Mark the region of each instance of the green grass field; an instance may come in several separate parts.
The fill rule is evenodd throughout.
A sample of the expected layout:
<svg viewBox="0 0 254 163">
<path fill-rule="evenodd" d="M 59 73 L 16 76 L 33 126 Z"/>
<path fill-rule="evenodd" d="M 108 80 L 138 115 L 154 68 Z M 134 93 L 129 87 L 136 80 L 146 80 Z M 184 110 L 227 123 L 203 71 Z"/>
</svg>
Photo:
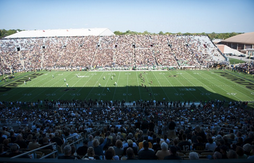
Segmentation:
<svg viewBox="0 0 254 163">
<path fill-rule="evenodd" d="M 244 63 L 247 62 L 239 59 L 232 58 L 229 58 L 230 64 L 235 64 Z"/>
<path fill-rule="evenodd" d="M 44 99 L 55 100 L 89 99 L 106 100 L 121 100 L 130 101 L 142 99 L 143 100 L 149 100 L 153 99 L 160 100 L 164 98 L 169 101 L 189 101 L 212 100 L 217 99 L 229 101 L 231 100 L 242 101 L 254 101 L 254 80 L 253 76 L 230 71 L 228 70 L 222 71 L 224 70 L 200 70 L 196 71 L 192 70 L 173 70 L 171 71 L 98 71 L 75 71 L 71 72 L 65 71 L 48 71 L 34 72 L 15 74 L 15 78 L 0 82 L 0 101 L 35 101 Z M 140 74 L 142 74 L 144 81 L 140 78 Z M 31 81 L 27 81 L 30 76 Z M 24 80 L 26 80 L 27 84 L 24 84 Z M 146 88 L 141 86 L 146 84 Z M 63 81 L 65 77 L 66 82 Z M 69 87 L 66 86 L 68 82 Z M 107 90 L 108 87 L 110 91 Z"/>
</svg>

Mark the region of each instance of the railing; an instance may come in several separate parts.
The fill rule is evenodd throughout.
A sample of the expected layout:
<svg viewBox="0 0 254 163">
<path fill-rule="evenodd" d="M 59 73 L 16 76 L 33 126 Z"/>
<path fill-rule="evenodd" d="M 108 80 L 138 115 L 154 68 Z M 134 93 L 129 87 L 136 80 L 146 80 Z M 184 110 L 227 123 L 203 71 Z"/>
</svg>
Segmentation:
<svg viewBox="0 0 254 163">
<path fill-rule="evenodd" d="M 47 158 L 49 156 L 54 154 L 58 152 L 59 151 L 55 150 L 54 151 L 40 158 L 41 159 Z"/>
<path fill-rule="evenodd" d="M 205 162 L 212 163 L 253 163 L 253 159 L 218 159 L 214 160 L 202 159 L 200 160 L 161 160 L 131 160 L 131 162 L 132 163 L 171 163 L 201 163 Z M 13 163 L 15 160 L 15 163 L 68 163 L 72 162 L 79 163 L 84 163 L 84 160 L 77 160 L 63 159 L 59 160 L 57 159 L 45 160 L 23 159 L 10 160 L 9 158 L 1 158 L 1 162 L 9 163 Z M 98 161 L 96 160 L 94 161 L 90 161 L 93 162 L 107 163 L 118 162 L 130 162 L 129 160 L 123 161 L 119 160 L 119 161 L 106 160 L 102 160 Z M 90 162 L 89 160 L 88 162 Z"/>
<path fill-rule="evenodd" d="M 46 147 L 53 146 L 51 145 L 56 145 L 56 143 L 50 143 L 50 144 L 37 148 L 26 152 L 15 156 L 10 158 L 12 159 L 17 158 L 27 154 L 34 153 L 35 157 L 36 156 L 35 152 L 40 150 Z M 52 152 L 46 155 L 51 155 L 57 152 L 58 151 L 53 148 L 53 152 Z"/>
<path fill-rule="evenodd" d="M 50 144 L 34 149 L 21 154 L 17 155 L 13 157 L 10 158 L 12 159 L 17 158 L 27 154 L 33 153 L 36 159 L 36 151 L 38 151 L 46 147 L 54 145 L 58 146 L 57 145 L 56 143 L 50 143 Z M 56 148 L 53 148 L 53 151 L 50 153 L 49 153 L 46 155 L 40 158 L 41 159 L 47 158 L 49 156 L 54 154 L 58 152 Z M 72 145 L 77 143 L 84 139 L 84 137 L 81 137 L 81 138 L 70 144 L 68 145 Z M 66 142 L 70 141 L 69 140 L 77 136 L 77 135 L 73 135 L 73 136 L 66 138 Z M 80 136 L 84 133 L 83 132 L 79 134 L 79 137 Z M 69 143 L 65 143 L 67 144 Z"/>
</svg>

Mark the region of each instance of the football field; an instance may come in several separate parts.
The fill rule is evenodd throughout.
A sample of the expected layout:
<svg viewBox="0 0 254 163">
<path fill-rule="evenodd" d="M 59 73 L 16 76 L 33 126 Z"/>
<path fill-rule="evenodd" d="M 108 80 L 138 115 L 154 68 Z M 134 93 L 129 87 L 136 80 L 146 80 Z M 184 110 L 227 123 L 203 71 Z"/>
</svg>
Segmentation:
<svg viewBox="0 0 254 163">
<path fill-rule="evenodd" d="M 154 99 L 161 102 L 164 99 L 168 101 L 190 101 L 197 102 L 201 100 L 214 100 L 216 99 L 230 101 L 254 101 L 254 80 L 253 76 L 227 70 L 185 70 L 172 70 L 170 71 L 71 71 L 49 71 L 31 72 L 15 74 L 15 78 L 0 82 L 0 101 L 34 101 L 46 99 L 53 100 L 73 100 L 77 99 L 86 100 L 90 99 L 105 100 L 126 100 L 124 101 L 149 100 Z"/>
</svg>

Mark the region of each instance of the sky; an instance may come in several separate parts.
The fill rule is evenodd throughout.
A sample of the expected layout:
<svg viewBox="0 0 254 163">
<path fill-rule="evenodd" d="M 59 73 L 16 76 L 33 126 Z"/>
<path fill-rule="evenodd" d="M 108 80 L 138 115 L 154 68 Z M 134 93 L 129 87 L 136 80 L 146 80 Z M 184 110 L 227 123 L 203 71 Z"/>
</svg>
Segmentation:
<svg viewBox="0 0 254 163">
<path fill-rule="evenodd" d="M 204 32 L 209 33 L 214 32 L 218 33 L 235 32 L 254 32 L 254 0 L 0 0 L 0 29 L 20 29 L 24 30 L 59 29 L 94 28 L 108 28 L 112 31 L 121 31 L 123 32 L 128 30 L 140 32 L 149 31 L 147 32 L 157 33 L 161 31 L 175 33 L 179 32 L 184 33 L 188 32 L 193 33 L 199 33 Z"/>
</svg>

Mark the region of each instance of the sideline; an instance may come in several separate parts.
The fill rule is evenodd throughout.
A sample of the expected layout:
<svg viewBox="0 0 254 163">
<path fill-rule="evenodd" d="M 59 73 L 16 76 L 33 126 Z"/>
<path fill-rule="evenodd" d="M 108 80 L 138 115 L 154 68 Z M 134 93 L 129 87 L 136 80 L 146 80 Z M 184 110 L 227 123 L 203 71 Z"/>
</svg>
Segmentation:
<svg viewBox="0 0 254 163">
<path fill-rule="evenodd" d="M 18 78 L 15 78 L 15 80 L 9 81 L 6 83 L 1 84 L 0 87 L 4 87 L 2 86 L 7 85 L 18 80 L 23 78 L 24 77 L 31 75 L 32 73 L 36 73 L 34 72 L 32 72 L 28 74 L 23 76 L 19 76 Z"/>
<path fill-rule="evenodd" d="M 252 82 L 254 85 L 254 80 L 246 79 L 248 78 L 243 78 L 243 77 L 233 73 L 231 71 L 227 70 L 226 72 L 227 72 L 242 79 L 245 80 Z"/>
</svg>

